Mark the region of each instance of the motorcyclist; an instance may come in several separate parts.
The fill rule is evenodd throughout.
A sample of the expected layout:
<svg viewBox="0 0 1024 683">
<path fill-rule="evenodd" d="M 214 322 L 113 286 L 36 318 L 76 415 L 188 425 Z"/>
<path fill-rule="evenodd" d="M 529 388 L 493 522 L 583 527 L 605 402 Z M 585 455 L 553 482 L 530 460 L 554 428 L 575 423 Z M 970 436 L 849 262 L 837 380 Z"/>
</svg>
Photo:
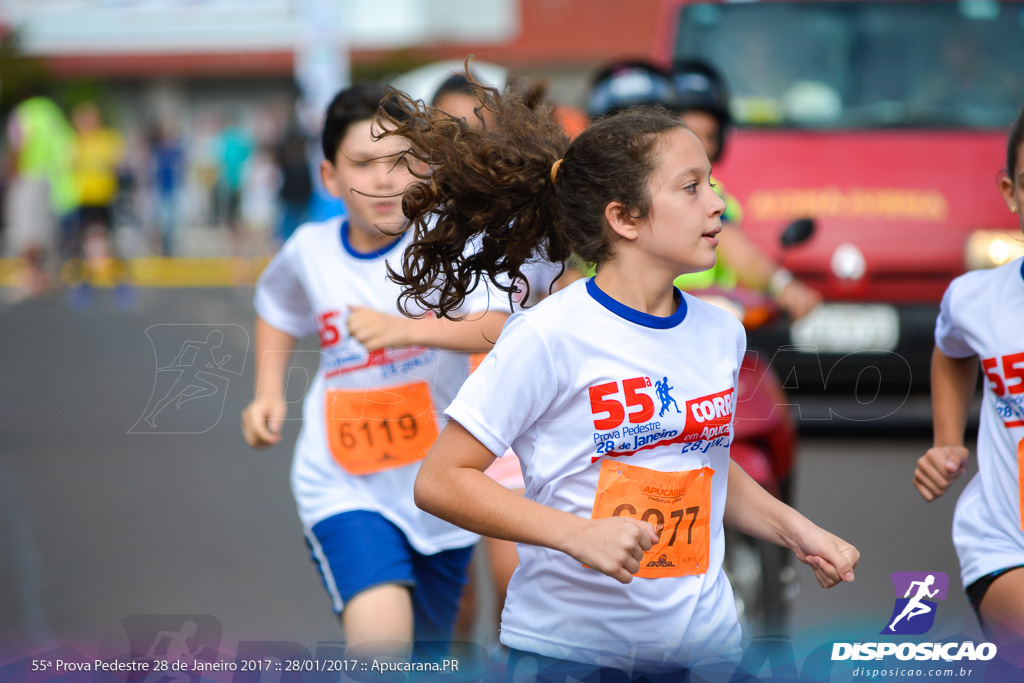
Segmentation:
<svg viewBox="0 0 1024 683">
<path fill-rule="evenodd" d="M 804 316 L 820 303 L 821 295 L 798 280 L 787 270 L 778 264 L 754 244 L 741 229 L 742 209 L 738 201 L 718 183 L 719 191 L 731 209 L 723 219 L 724 230 L 720 235 L 719 251 L 726 266 L 741 283 L 749 287 L 769 292 L 777 302 L 780 308 L 794 319 Z M 694 132 L 704 145 L 712 164 L 716 164 L 723 155 L 731 121 L 727 88 L 719 72 L 708 63 L 697 60 L 688 60 L 675 63 L 670 74 L 674 86 L 676 101 L 674 108 L 683 122 Z M 701 274 L 685 276 L 677 280 L 677 286 L 688 289 L 709 285 L 695 281 Z"/>
</svg>

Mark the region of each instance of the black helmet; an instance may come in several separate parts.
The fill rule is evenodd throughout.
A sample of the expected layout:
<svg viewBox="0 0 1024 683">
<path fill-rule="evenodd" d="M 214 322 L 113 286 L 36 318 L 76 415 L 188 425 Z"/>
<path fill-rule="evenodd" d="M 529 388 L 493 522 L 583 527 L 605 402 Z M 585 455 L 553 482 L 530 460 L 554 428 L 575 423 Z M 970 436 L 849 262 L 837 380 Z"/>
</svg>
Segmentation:
<svg viewBox="0 0 1024 683">
<path fill-rule="evenodd" d="M 614 114 L 634 106 L 645 105 L 659 105 L 674 111 L 676 99 L 671 77 L 668 73 L 652 64 L 641 61 L 623 61 L 611 64 L 600 71 L 595 77 L 590 89 L 586 107 L 588 115 L 593 119 Z"/>
<path fill-rule="evenodd" d="M 694 59 L 676 62 L 671 72 L 671 76 L 676 94 L 675 110 L 680 113 L 691 111 L 702 111 L 710 114 L 719 122 L 719 156 L 721 156 L 727 129 L 731 122 L 728 91 L 724 81 L 718 70 L 704 61 Z"/>
</svg>

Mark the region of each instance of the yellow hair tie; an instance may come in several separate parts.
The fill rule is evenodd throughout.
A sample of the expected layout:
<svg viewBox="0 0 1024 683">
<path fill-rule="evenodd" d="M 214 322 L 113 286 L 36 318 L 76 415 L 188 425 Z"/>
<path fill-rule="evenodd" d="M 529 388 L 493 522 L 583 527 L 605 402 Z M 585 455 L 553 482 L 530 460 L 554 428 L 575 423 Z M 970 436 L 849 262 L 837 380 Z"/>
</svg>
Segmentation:
<svg viewBox="0 0 1024 683">
<path fill-rule="evenodd" d="M 564 159 L 560 158 L 554 162 L 551 168 L 550 175 L 552 184 L 555 184 L 556 180 L 557 173 Z"/>
</svg>

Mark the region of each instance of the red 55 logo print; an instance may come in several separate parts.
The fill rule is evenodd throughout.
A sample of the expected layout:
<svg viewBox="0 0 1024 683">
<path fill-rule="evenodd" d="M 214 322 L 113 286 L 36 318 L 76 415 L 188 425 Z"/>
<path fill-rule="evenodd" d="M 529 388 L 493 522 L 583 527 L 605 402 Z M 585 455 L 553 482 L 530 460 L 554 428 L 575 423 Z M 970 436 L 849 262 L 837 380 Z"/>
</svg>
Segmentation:
<svg viewBox="0 0 1024 683">
<path fill-rule="evenodd" d="M 629 412 L 629 422 L 634 424 L 646 422 L 654 415 L 654 403 L 650 396 L 637 390 L 652 386 L 649 377 L 637 377 L 621 381 L 621 391 L 618 382 L 611 382 L 590 387 L 589 392 L 592 412 L 596 416 L 602 413 L 608 413 L 605 417 L 599 418 L 595 417 L 594 424 L 595 429 L 602 430 L 617 429 L 628 415 L 625 408 L 618 398 L 608 398 L 621 392 L 625 395 L 626 407 L 639 409 Z"/>
<path fill-rule="evenodd" d="M 666 377 L 654 382 L 647 375 L 595 385 L 589 388 L 590 407 L 594 418 L 596 453 L 592 460 L 597 461 L 602 454 L 619 457 L 632 455 L 638 451 L 655 447 L 714 439 L 729 436 L 733 409 L 732 398 L 734 390 L 730 389 L 688 400 L 682 409 L 671 393 L 675 390 Z"/>
<path fill-rule="evenodd" d="M 994 406 L 999 416 L 1007 428 L 1024 426 L 1024 352 L 983 359 L 981 364 L 988 385 L 995 395 Z"/>
</svg>

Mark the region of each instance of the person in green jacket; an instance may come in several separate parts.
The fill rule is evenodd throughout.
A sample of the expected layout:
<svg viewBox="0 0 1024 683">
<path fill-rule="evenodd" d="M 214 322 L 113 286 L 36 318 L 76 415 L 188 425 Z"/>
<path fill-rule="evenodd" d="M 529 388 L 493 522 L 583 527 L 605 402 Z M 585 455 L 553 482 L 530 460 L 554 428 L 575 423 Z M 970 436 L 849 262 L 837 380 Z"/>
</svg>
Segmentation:
<svg viewBox="0 0 1024 683">
<path fill-rule="evenodd" d="M 48 270 L 48 259 L 58 251 L 58 227 L 70 223 L 77 207 L 76 189 L 70 163 L 70 152 L 73 141 L 73 131 L 64 113 L 51 98 L 34 94 L 16 105 L 7 121 L 7 164 L 8 180 L 4 214 L 3 249 L 8 256 L 22 259 L 24 263 L 24 290 L 27 295 L 38 295 L 52 288 L 52 279 Z"/>
</svg>

